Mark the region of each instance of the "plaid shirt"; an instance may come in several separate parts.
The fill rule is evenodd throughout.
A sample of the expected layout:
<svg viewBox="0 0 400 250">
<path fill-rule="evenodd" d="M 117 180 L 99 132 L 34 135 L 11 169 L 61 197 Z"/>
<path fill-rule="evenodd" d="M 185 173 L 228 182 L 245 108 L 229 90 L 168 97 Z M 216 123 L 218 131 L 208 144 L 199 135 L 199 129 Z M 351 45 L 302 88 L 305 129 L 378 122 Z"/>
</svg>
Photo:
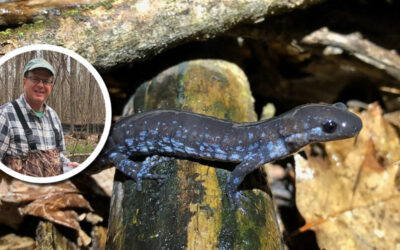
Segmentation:
<svg viewBox="0 0 400 250">
<path fill-rule="evenodd" d="M 40 150 L 56 149 L 56 143 L 55 134 L 51 125 L 49 113 L 51 116 L 54 126 L 61 133 L 60 152 L 65 151 L 65 146 L 61 123 L 56 112 L 51 108 L 45 104 L 43 116 L 40 118 L 36 115 L 34 111 L 26 101 L 23 94 L 16 100 L 29 126 L 32 129 L 37 149 Z M 10 102 L 0 106 L 0 160 L 7 156 L 24 156 L 29 150 L 28 142 L 22 125 L 11 102 Z M 70 161 L 61 152 L 61 160 L 65 166 Z"/>
</svg>

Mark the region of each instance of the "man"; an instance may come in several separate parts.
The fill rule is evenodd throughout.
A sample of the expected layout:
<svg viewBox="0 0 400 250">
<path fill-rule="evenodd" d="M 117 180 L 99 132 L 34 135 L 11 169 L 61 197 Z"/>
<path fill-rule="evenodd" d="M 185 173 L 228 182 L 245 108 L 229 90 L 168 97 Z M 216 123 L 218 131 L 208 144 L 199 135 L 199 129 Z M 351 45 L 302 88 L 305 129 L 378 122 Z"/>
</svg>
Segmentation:
<svg viewBox="0 0 400 250">
<path fill-rule="evenodd" d="M 65 150 L 65 146 L 61 123 L 56 112 L 45 103 L 51 92 L 54 86 L 55 69 L 43 58 L 37 58 L 28 62 L 24 70 L 23 80 L 24 92 L 19 98 L 0 107 L 0 160 L 11 169 L 26 175 L 40 177 L 55 176 L 63 173 L 63 168 L 67 169 L 76 167 L 80 164 L 76 162 L 71 162 L 61 153 Z"/>
</svg>

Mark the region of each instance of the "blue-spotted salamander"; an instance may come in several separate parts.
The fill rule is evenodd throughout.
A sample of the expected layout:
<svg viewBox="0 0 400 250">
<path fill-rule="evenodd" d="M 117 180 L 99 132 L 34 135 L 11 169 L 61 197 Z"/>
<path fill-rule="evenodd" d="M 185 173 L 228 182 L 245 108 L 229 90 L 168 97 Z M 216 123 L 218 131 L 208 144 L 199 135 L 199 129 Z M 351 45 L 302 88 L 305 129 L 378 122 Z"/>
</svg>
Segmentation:
<svg viewBox="0 0 400 250">
<path fill-rule="evenodd" d="M 238 123 L 189 112 L 172 110 L 156 110 L 132 115 L 121 119 L 114 125 L 100 158 L 103 164 L 113 164 L 125 174 L 136 180 L 140 189 L 142 179 L 159 179 L 163 176 L 150 173 L 151 167 L 163 160 L 163 156 L 238 163 L 227 180 L 227 195 L 232 206 L 236 205 L 243 211 L 241 201 L 244 197 L 238 189 L 245 176 L 263 164 L 293 154 L 307 144 L 314 142 L 321 142 L 348 138 L 356 136 L 362 128 L 362 123 L 359 117 L 348 111 L 343 103 L 337 103 L 332 105 L 324 104 L 310 104 L 297 107 L 272 119 L 246 123 Z M 143 162 L 134 162 L 135 157 L 146 157 Z"/>
</svg>

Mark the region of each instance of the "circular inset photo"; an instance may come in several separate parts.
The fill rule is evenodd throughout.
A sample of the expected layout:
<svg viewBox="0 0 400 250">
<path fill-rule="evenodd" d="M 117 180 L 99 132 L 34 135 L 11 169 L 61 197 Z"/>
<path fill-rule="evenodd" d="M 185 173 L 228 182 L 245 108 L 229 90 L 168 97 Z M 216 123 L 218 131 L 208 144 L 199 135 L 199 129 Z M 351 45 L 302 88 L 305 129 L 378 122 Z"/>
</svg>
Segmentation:
<svg viewBox="0 0 400 250">
<path fill-rule="evenodd" d="M 99 154 L 107 139 L 111 124 L 111 104 L 109 94 L 102 78 L 92 65 L 86 60 L 74 52 L 61 47 L 50 45 L 32 45 L 14 50 L 0 58 L 0 131 L 0 169 L 10 175 L 21 180 L 34 183 L 50 183 L 59 181 L 69 178 L 85 169 Z"/>
</svg>

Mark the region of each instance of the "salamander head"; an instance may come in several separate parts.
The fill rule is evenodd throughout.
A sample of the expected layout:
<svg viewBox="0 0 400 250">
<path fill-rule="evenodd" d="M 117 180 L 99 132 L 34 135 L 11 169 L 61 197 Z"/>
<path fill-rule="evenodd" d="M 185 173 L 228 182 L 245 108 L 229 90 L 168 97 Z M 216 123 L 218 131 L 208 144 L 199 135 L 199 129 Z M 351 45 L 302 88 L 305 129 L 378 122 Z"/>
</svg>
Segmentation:
<svg viewBox="0 0 400 250">
<path fill-rule="evenodd" d="M 297 136 L 288 135 L 286 140 L 290 143 L 301 144 L 306 144 L 312 142 L 319 142 L 344 139 L 356 136 L 360 131 L 362 127 L 362 121 L 358 116 L 348 111 L 346 107 L 343 103 L 336 103 L 332 105 L 322 104 L 313 104 L 301 106 L 284 114 L 285 117 L 292 121 L 296 129 L 292 127 L 292 131 L 297 131 Z"/>
</svg>

